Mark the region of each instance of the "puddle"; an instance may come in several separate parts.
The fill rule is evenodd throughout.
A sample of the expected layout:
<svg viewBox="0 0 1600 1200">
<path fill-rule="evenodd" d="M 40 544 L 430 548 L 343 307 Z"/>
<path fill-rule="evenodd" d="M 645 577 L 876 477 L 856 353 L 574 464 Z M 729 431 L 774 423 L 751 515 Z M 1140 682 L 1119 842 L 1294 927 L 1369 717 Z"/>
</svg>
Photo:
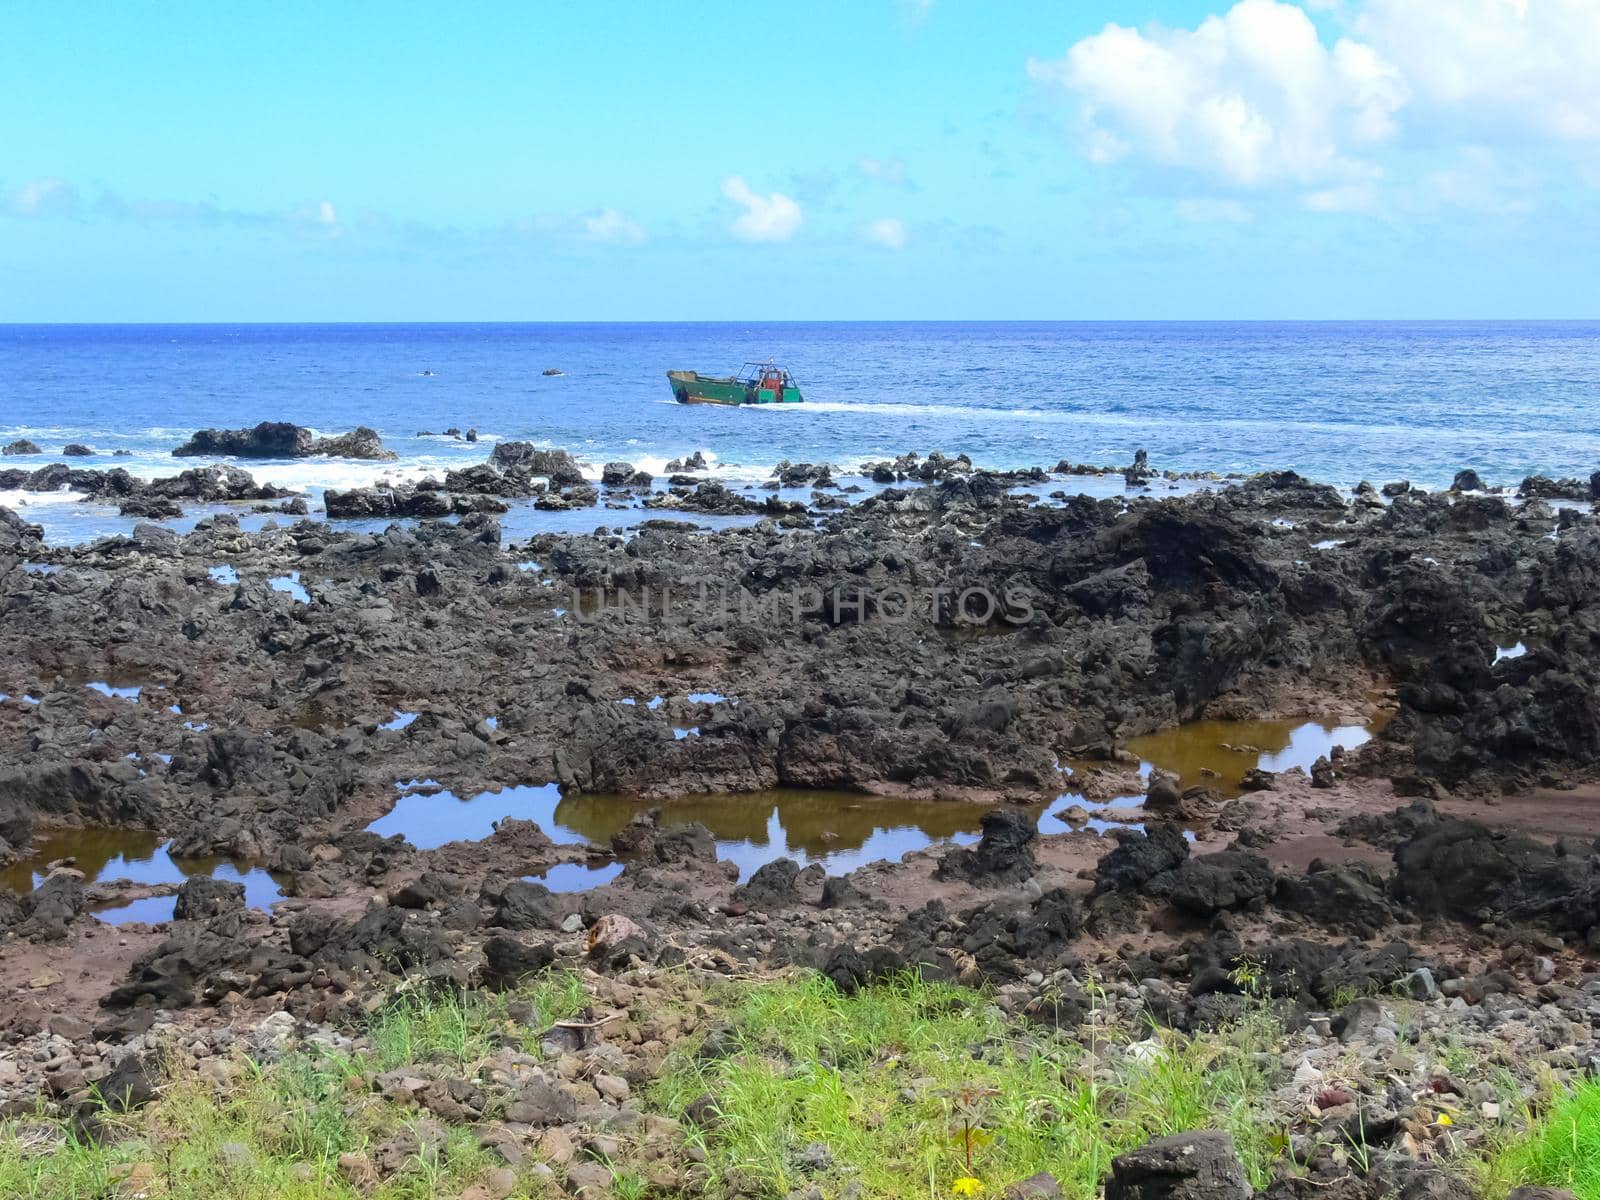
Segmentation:
<svg viewBox="0 0 1600 1200">
<path fill-rule="evenodd" d="M 44 576 L 55 574 L 62 569 L 59 565 L 35 562 L 23 562 L 22 567 L 26 573 Z"/>
<path fill-rule="evenodd" d="M 395 710 L 393 718 L 387 722 L 381 723 L 378 727 L 383 730 L 398 731 L 404 730 L 418 718 L 419 713 Z"/>
<path fill-rule="evenodd" d="M 206 571 L 211 580 L 217 584 L 231 586 L 237 584 L 239 580 L 238 572 L 234 567 L 226 565 L 210 566 Z"/>
<path fill-rule="evenodd" d="M 941 842 L 972 843 L 979 837 L 983 806 L 952 803 L 892 801 L 848 793 L 780 792 L 688 798 L 662 806 L 664 823 L 702 822 L 712 831 L 721 859 L 738 863 L 741 879 L 747 879 L 758 867 L 779 857 L 790 857 L 804 866 L 819 861 L 830 874 L 841 874 L 871 862 L 894 859 Z M 402 833 L 420 849 L 433 849 L 455 840 L 478 840 L 491 836 L 495 821 L 508 816 L 536 821 L 556 844 L 604 846 L 638 814 L 659 805 L 632 797 L 580 796 L 562 799 L 555 784 L 508 788 L 463 799 L 429 781 L 398 784 L 401 795 L 393 811 L 367 828 L 384 836 Z M 599 886 L 604 880 L 584 874 L 585 887 Z"/>
<path fill-rule="evenodd" d="M 168 895 L 143 897 L 127 903 L 93 911 L 95 918 L 107 924 L 115 926 L 134 923 L 156 924 L 173 920 L 177 897 Z"/>
<path fill-rule="evenodd" d="M 529 881 L 541 884 L 554 893 L 567 893 L 587 891 L 608 884 L 623 872 L 624 864 L 620 862 L 612 862 L 597 866 L 581 863 L 559 863 L 541 873 L 523 877 Z"/>
<path fill-rule="evenodd" d="M 188 878 L 205 875 L 245 884 L 246 904 L 264 910 L 283 897 L 279 883 L 263 869 L 216 858 L 178 859 L 169 854 L 169 841 L 147 831 L 99 828 L 63 830 L 45 837 L 34 856 L 0 869 L 0 885 L 20 894 L 31 890 L 43 881 L 45 868 L 52 862 L 71 857 L 87 883 L 121 880 L 143 885 L 180 884 Z M 142 898 L 96 910 L 94 916 L 112 925 L 137 921 L 153 923 L 172 919 L 175 895 Z"/>
<path fill-rule="evenodd" d="M 434 849 L 454 841 L 480 841 L 492 835 L 495 823 L 506 817 L 535 821 L 557 845 L 586 844 L 586 835 L 563 826 L 555 815 L 562 801 L 556 784 L 513 786 L 496 791 L 484 791 L 464 799 L 447 789 L 441 789 L 432 781 L 412 781 L 396 785 L 401 794 L 393 810 L 367 827 L 369 831 L 385 836 L 401 833 L 418 849 Z"/>
<path fill-rule="evenodd" d="M 830 875 L 843 874 L 876 861 L 898 861 L 904 854 L 942 843 L 971 844 L 979 838 L 985 806 L 956 803 L 899 801 L 838 792 L 777 791 L 736 795 L 691 797 L 661 805 L 663 824 L 701 823 L 713 832 L 720 860 L 735 862 L 742 882 L 764 864 L 785 856 L 803 866 L 819 862 Z M 634 798 L 585 795 L 561 801 L 554 813 L 565 829 L 576 832 L 592 844 L 604 845 L 638 813 L 655 806 Z"/>
<path fill-rule="evenodd" d="M 692 703 L 717 704 L 725 702 L 737 704 L 737 701 L 729 701 L 728 697 L 716 692 L 692 692 L 687 695 L 688 701 Z"/>
<path fill-rule="evenodd" d="M 1226 794 L 1237 794 L 1244 771 L 1254 767 L 1277 773 L 1298 767 L 1308 772 L 1318 757 L 1329 755 L 1336 745 L 1350 750 L 1369 742 L 1378 723 L 1369 726 L 1312 721 L 1197 721 L 1166 731 L 1130 739 L 1126 748 L 1141 759 L 1141 775 L 1147 777 L 1152 766 L 1178 775 L 1182 786 L 1206 785 Z"/>
<path fill-rule="evenodd" d="M 1311 548 L 1319 550 L 1327 550 L 1337 548 L 1342 546 L 1346 543 L 1339 539 L 1325 539 L 1313 543 Z"/>
<path fill-rule="evenodd" d="M 1500 647 L 1496 649 L 1496 653 L 1491 665 L 1497 665 L 1503 661 L 1519 658 L 1527 654 L 1527 647 L 1519 641 L 1510 647 Z"/>
<path fill-rule="evenodd" d="M 311 598 L 307 590 L 300 581 L 300 573 L 295 570 L 286 575 L 272 577 L 267 580 L 268 586 L 274 590 L 289 595 L 296 601 L 309 604 Z"/>
<path fill-rule="evenodd" d="M 737 864 L 741 882 L 767 863 L 786 856 L 803 867 L 817 862 L 832 876 L 942 844 L 970 845 L 978 840 L 986 806 L 951 802 L 893 800 L 839 792 L 780 791 L 685 798 L 661 804 L 630 797 L 586 795 L 563 798 L 555 784 L 503 788 L 462 798 L 431 780 L 398 782 L 399 799 L 393 811 L 367 828 L 382 835 L 404 834 L 419 849 L 433 849 L 452 841 L 487 839 L 499 819 L 513 817 L 535 821 L 557 844 L 603 847 L 638 814 L 659 806 L 665 824 L 702 823 L 712 832 L 720 859 Z M 1353 749 L 1371 738 L 1372 728 L 1328 722 L 1278 721 L 1198 723 L 1129 742 L 1129 748 L 1145 759 L 1140 774 L 1146 778 L 1154 767 L 1177 772 L 1186 784 L 1202 783 L 1236 795 L 1241 774 L 1252 765 L 1276 772 L 1310 765 L 1337 745 Z M 1043 834 L 1143 830 L 1143 823 L 1116 819 L 1121 812 L 1143 804 L 1142 793 L 1097 802 L 1068 792 L 1036 810 Z M 566 863 L 543 877 L 532 877 L 555 890 L 582 890 L 603 885 L 618 873 L 617 863 L 598 868 Z M 1076 806 L 1086 815 L 1068 822 L 1065 814 Z M 696 729 L 674 729 L 675 737 L 695 736 Z"/>
<path fill-rule="evenodd" d="M 108 698 L 124 699 L 137 703 L 143 689 L 139 686 L 130 686 L 120 687 L 114 686 L 104 681 L 96 681 L 85 684 L 86 688 L 94 691 Z"/>
</svg>

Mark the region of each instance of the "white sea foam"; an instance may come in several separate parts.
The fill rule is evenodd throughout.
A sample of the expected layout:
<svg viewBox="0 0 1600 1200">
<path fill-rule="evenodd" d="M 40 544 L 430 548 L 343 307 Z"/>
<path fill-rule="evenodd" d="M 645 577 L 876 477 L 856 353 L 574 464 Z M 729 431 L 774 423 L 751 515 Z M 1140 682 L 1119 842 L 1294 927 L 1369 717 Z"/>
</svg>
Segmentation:
<svg viewBox="0 0 1600 1200">
<path fill-rule="evenodd" d="M 39 492 L 15 489 L 11 490 L 0 490 L 0 506 L 16 509 L 44 505 L 78 504 L 84 502 L 84 496 L 80 493 L 63 490 L 48 492 Z"/>
</svg>

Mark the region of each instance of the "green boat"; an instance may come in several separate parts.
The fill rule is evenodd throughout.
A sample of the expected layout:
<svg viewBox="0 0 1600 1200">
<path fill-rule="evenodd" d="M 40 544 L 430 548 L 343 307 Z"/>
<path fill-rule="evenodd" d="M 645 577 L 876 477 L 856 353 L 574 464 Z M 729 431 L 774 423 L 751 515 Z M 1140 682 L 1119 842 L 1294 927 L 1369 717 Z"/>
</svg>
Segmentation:
<svg viewBox="0 0 1600 1200">
<path fill-rule="evenodd" d="M 714 404 L 731 406 L 798 403 L 802 398 L 800 391 L 788 370 L 773 363 L 745 363 L 739 374 L 722 377 L 702 376 L 698 372 L 669 370 L 667 374 L 676 401 L 687 404 Z"/>
</svg>

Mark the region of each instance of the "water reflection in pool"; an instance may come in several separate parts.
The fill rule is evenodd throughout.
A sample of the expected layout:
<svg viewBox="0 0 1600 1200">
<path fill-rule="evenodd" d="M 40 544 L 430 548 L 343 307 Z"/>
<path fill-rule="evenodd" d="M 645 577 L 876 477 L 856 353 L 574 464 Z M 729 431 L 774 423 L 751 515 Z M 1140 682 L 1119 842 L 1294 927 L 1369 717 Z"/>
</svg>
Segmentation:
<svg viewBox="0 0 1600 1200">
<path fill-rule="evenodd" d="M 868 797 L 853 793 L 783 790 L 735 795 L 688 797 L 662 806 L 664 823 L 703 823 L 716 839 L 719 859 L 737 864 L 741 882 L 766 863 L 785 856 L 804 866 L 819 862 L 829 874 L 843 874 L 875 861 L 897 861 L 902 855 L 943 842 L 968 844 L 978 839 L 984 807 L 957 803 L 898 800 Z M 562 801 L 555 811 L 557 819 L 595 844 L 604 844 L 648 805 L 629 797 L 581 796 Z"/>
<path fill-rule="evenodd" d="M 567 893 L 587 891 L 611 882 L 624 870 L 624 863 L 610 862 L 598 865 L 579 863 L 559 863 L 542 872 L 524 877 L 529 881 L 541 884 L 554 893 Z"/>
<path fill-rule="evenodd" d="M 843 873 L 870 862 L 891 859 L 942 841 L 976 841 L 984 808 L 965 804 L 877 799 L 853 793 L 781 791 L 761 793 L 684 798 L 663 806 L 664 823 L 700 822 L 708 827 L 718 843 L 719 858 L 739 864 L 741 880 L 777 857 L 790 857 L 804 865 L 818 861 L 831 873 Z M 449 842 L 487 838 L 498 821 L 508 816 L 535 821 L 557 844 L 604 846 L 637 815 L 657 806 L 634 797 L 585 795 L 563 798 L 555 784 L 506 788 L 463 797 L 414 782 L 401 786 L 399 800 L 391 812 L 367 828 L 385 836 L 400 833 L 420 849 L 434 849 Z"/>
<path fill-rule="evenodd" d="M 659 805 L 632 797 L 589 795 L 562 797 L 555 784 L 508 787 L 463 798 L 429 780 L 399 783 L 396 808 L 368 828 L 383 835 L 402 834 L 420 849 L 487 838 L 502 817 L 534 820 L 557 844 L 603 847 L 638 814 L 660 806 L 664 824 L 699 822 L 713 832 L 720 859 L 737 864 L 741 882 L 767 863 L 784 856 L 804 866 L 817 862 L 830 874 L 843 874 L 873 862 L 898 860 L 905 854 L 941 844 L 970 844 L 978 839 L 985 807 L 956 802 L 896 800 L 843 792 L 778 791 L 683 798 Z M 1371 728 L 1330 722 L 1265 721 L 1241 722 L 1201 722 L 1128 743 L 1142 759 L 1140 774 L 1147 777 L 1154 767 L 1178 773 L 1185 784 L 1204 783 L 1224 793 L 1236 793 L 1242 772 L 1256 765 L 1270 771 L 1306 768 L 1336 745 L 1354 749 L 1372 737 Z M 1103 834 L 1144 827 L 1125 812 L 1143 804 L 1142 789 L 1100 802 L 1069 792 L 1036 809 L 1041 834 L 1094 831 Z M 621 867 L 566 864 L 546 874 L 563 882 L 555 890 L 582 890 L 608 882 Z"/>
<path fill-rule="evenodd" d="M 1244 771 L 1257 767 L 1270 772 L 1283 772 L 1297 767 L 1308 772 L 1318 758 L 1332 753 L 1335 746 L 1353 750 L 1371 740 L 1377 725 L 1342 724 L 1335 722 L 1299 721 L 1215 721 L 1196 721 L 1165 731 L 1130 739 L 1126 747 L 1141 760 L 1141 774 L 1148 776 L 1151 765 L 1178 775 L 1184 786 L 1207 785 L 1225 794 L 1237 794 Z"/>
<path fill-rule="evenodd" d="M 311 598 L 309 592 L 302 583 L 299 571 L 291 571 L 285 575 L 272 577 L 267 580 L 267 584 L 271 589 L 288 595 L 297 602 L 309 604 Z"/>
<path fill-rule="evenodd" d="M 512 786 L 494 791 L 483 791 L 465 798 L 430 781 L 411 781 L 397 785 L 400 795 L 393 810 L 366 828 L 385 837 L 402 833 L 410 843 L 420 849 L 434 849 L 454 841 L 479 841 L 492 835 L 496 823 L 507 817 L 535 821 L 557 845 L 586 844 L 586 836 L 562 824 L 557 811 L 563 801 L 556 784 Z"/>
<path fill-rule="evenodd" d="M 124 880 L 141 885 L 180 884 L 190 877 L 207 876 L 244 884 L 246 906 L 265 909 L 283 897 L 279 882 L 261 868 L 216 858 L 178 859 L 171 854 L 169 841 L 143 830 L 88 828 L 59 831 L 44 838 L 33 856 L 0 869 L 0 885 L 20 894 L 31 890 L 43 881 L 48 864 L 69 858 L 88 884 Z M 170 921 L 176 897 L 168 895 L 142 898 L 96 910 L 95 917 L 109 924 Z"/>
</svg>

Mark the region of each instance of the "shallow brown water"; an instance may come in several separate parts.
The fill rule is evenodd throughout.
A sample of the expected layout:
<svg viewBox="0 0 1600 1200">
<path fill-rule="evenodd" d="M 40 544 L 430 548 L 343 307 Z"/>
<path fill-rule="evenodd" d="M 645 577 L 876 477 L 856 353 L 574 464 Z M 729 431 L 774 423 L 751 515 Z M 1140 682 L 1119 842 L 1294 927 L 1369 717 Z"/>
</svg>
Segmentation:
<svg viewBox="0 0 1600 1200">
<path fill-rule="evenodd" d="M 1166 731 L 1129 739 L 1126 747 L 1144 763 L 1178 775 L 1183 786 L 1205 785 L 1225 794 L 1237 794 L 1244 771 L 1257 767 L 1277 773 L 1297 767 L 1308 771 L 1319 756 L 1330 755 L 1335 745 L 1351 750 L 1369 741 L 1382 722 L 1361 725 L 1298 720 L 1206 721 L 1188 723 Z"/>
</svg>

